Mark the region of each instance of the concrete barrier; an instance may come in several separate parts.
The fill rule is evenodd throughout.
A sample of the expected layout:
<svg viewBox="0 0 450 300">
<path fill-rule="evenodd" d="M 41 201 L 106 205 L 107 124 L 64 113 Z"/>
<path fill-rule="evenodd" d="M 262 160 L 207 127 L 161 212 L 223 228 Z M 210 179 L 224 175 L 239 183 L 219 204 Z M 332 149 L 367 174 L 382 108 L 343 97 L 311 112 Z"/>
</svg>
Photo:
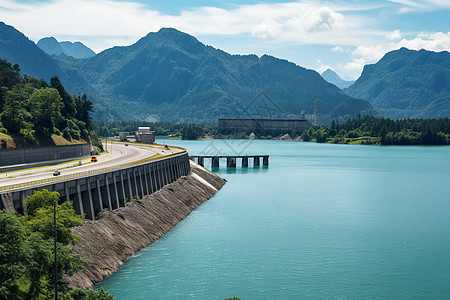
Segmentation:
<svg viewBox="0 0 450 300">
<path fill-rule="evenodd" d="M 10 171 L 14 169 L 21 169 L 18 165 L 42 162 L 46 164 L 50 161 L 57 161 L 75 159 L 79 157 L 91 156 L 91 143 L 83 143 L 85 144 L 68 145 L 62 146 L 40 147 L 27 148 L 5 149 L 0 149 L 0 172 L 5 171 Z"/>
</svg>

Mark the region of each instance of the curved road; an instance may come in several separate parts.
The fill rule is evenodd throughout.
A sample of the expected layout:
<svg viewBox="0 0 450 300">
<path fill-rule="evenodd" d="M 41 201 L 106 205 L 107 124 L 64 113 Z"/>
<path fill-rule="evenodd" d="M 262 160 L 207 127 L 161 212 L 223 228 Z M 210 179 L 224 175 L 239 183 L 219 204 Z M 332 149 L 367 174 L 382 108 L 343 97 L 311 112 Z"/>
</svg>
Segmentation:
<svg viewBox="0 0 450 300">
<path fill-rule="evenodd" d="M 173 147 L 169 150 L 166 150 L 156 145 L 142 146 L 130 144 L 126 146 L 123 144 L 113 144 L 112 149 L 110 153 L 97 156 L 99 162 L 93 163 L 89 163 L 91 158 L 83 158 L 81 166 L 76 166 L 76 163 L 72 162 L 26 170 L 21 170 L 0 174 L 0 187 L 5 186 L 24 183 L 44 179 L 53 178 L 53 171 L 57 169 L 61 171 L 61 176 L 68 175 L 110 167 L 137 161 L 154 156 L 156 154 L 168 155 L 174 153 L 182 152 L 184 151 Z"/>
</svg>

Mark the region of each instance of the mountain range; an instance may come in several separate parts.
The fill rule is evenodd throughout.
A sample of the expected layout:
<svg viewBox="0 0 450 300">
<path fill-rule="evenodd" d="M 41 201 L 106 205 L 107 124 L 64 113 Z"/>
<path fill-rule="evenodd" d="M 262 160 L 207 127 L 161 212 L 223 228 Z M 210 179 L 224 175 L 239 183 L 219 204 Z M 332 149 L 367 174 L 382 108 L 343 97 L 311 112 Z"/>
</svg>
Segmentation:
<svg viewBox="0 0 450 300">
<path fill-rule="evenodd" d="M 321 76 L 327 81 L 335 85 L 341 89 L 344 89 L 352 85 L 355 81 L 348 81 L 344 80 L 334 71 L 330 69 L 328 69 L 322 73 Z"/>
<path fill-rule="evenodd" d="M 96 109 L 95 118 L 106 119 L 128 118 L 180 122 L 216 122 L 218 117 L 242 117 L 255 116 L 255 112 L 249 112 L 249 105 L 262 93 L 269 98 L 276 111 L 257 112 L 263 117 L 270 113 L 272 117 L 296 117 L 303 109 L 308 115 L 314 112 L 314 99 L 319 98 L 320 121 L 328 122 L 339 117 L 347 118 L 362 113 L 375 113 L 371 105 L 366 101 L 353 98 L 345 94 L 335 86 L 325 81 L 317 72 L 303 68 L 287 61 L 265 55 L 261 57 L 254 55 L 231 55 L 225 52 L 203 44 L 194 37 L 171 28 L 164 28 L 158 32 L 149 34 L 130 46 L 122 47 L 114 47 L 89 58 L 79 59 L 62 54 L 49 56 L 22 34 L 12 27 L 0 23 L 0 56 L 20 65 L 23 73 L 47 80 L 56 74 L 70 93 L 86 92 L 93 101 Z M 17 45 L 16 51 L 10 51 L 12 44 Z"/>
<path fill-rule="evenodd" d="M 365 66 L 360 78 L 351 86 L 345 90 L 348 95 L 369 101 L 381 114 L 393 118 L 407 118 L 418 117 L 422 118 L 445 117 L 450 117 L 450 53 L 446 51 L 436 52 L 422 50 L 418 51 L 403 48 L 388 53 L 375 64 Z"/>
<path fill-rule="evenodd" d="M 55 54 L 58 55 L 63 54 L 77 58 L 88 58 L 96 55 L 96 53 L 82 43 L 78 41 L 73 43 L 69 41 L 58 42 L 54 37 L 45 37 L 37 42 L 37 46 L 42 49 L 46 53 L 51 55 Z"/>
<path fill-rule="evenodd" d="M 47 80 L 54 75 L 58 76 L 68 91 L 73 94 L 85 92 L 94 103 L 95 111 L 93 118 L 105 120 L 133 119 L 178 122 L 203 122 L 216 123 L 218 117 L 297 117 L 303 109 L 310 116 L 314 111 L 314 100 L 319 98 L 319 123 L 328 123 L 337 118 L 344 119 L 362 114 L 378 114 L 371 103 L 383 110 L 385 108 L 362 92 L 367 87 L 361 79 L 367 76 L 367 70 L 374 67 L 365 67 L 362 77 L 344 92 L 334 85 L 326 81 L 315 71 L 306 69 L 288 61 L 265 55 L 259 57 L 255 55 L 231 55 L 221 50 L 205 45 L 192 36 L 171 28 L 164 28 L 157 32 L 148 34 L 132 45 L 123 47 L 114 47 L 88 58 L 76 58 L 64 53 L 49 55 L 13 27 L 0 23 L 0 57 L 19 64 L 23 73 Z M 445 100 L 433 104 L 436 112 Z M 445 87 L 440 90 L 445 94 Z M 365 83 L 376 79 L 376 76 Z"/>
</svg>

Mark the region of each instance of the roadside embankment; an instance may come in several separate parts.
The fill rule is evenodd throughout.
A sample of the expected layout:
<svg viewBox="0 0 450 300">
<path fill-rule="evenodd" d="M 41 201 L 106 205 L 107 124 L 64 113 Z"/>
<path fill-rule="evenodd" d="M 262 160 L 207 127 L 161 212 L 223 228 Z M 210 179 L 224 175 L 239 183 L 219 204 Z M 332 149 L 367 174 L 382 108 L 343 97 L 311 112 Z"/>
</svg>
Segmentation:
<svg viewBox="0 0 450 300">
<path fill-rule="evenodd" d="M 84 226 L 73 228 L 73 232 L 81 237 L 79 243 L 73 247 L 74 253 L 81 254 L 90 261 L 89 266 L 84 270 L 77 273 L 70 277 L 65 278 L 70 287 L 89 288 L 110 275 L 115 271 L 131 256 L 141 249 L 151 244 L 168 232 L 200 205 L 212 197 L 225 183 L 224 179 L 192 162 L 191 163 L 191 173 L 164 187 L 158 191 L 140 200 L 129 202 L 127 206 L 111 211 L 105 211 L 99 214 L 96 221 L 86 221 Z"/>
</svg>

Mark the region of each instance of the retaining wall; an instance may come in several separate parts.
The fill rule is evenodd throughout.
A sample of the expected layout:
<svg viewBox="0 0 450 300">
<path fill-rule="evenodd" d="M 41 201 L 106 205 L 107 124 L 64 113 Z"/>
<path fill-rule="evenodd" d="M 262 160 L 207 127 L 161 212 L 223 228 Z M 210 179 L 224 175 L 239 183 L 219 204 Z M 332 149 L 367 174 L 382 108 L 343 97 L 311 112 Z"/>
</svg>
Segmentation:
<svg viewBox="0 0 450 300">
<path fill-rule="evenodd" d="M 62 146 L 40 147 L 27 148 L 5 149 L 0 149 L 0 166 L 8 166 L 47 161 L 67 159 L 89 156 L 91 155 L 91 143 L 86 143 L 84 144 L 68 145 Z"/>
</svg>

